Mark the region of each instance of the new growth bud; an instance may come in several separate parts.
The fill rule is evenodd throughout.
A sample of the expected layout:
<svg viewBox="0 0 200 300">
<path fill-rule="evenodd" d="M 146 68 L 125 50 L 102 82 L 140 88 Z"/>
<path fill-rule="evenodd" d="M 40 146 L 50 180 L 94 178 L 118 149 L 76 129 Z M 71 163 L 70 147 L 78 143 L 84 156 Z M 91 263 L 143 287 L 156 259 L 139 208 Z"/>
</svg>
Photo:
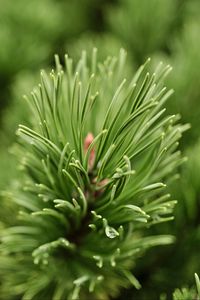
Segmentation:
<svg viewBox="0 0 200 300">
<path fill-rule="evenodd" d="M 89 146 L 90 146 L 94 139 L 94 137 L 92 133 L 88 133 L 86 137 L 85 136 L 84 145 L 84 153 L 86 154 L 88 150 Z M 90 151 L 88 162 L 88 166 L 90 171 L 92 170 L 94 165 L 95 159 L 95 150 L 93 147 Z"/>
</svg>

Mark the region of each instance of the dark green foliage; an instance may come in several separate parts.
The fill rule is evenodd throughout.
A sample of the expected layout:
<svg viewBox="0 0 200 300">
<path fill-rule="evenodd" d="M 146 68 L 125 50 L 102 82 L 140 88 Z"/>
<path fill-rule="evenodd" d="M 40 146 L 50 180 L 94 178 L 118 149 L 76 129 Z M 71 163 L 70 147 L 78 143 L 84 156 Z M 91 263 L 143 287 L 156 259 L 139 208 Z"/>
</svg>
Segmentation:
<svg viewBox="0 0 200 300">
<path fill-rule="evenodd" d="M 200 283 L 199 278 L 197 274 L 195 274 L 196 288 L 197 289 L 192 288 L 190 289 L 184 288 L 180 289 L 176 289 L 173 294 L 173 300 L 199 300 L 200 298 Z"/>
<path fill-rule="evenodd" d="M 74 61 L 78 61 L 79 54 L 84 49 L 90 52 L 93 47 L 99 47 L 98 56 L 102 62 L 109 55 L 115 55 L 122 46 L 128 49 L 129 60 L 124 67 L 123 74 L 132 74 L 133 70 L 150 55 L 153 59 L 155 67 L 160 60 L 173 66 L 173 71 L 168 78 L 167 85 L 175 90 L 170 101 L 166 102 L 167 114 L 181 113 L 184 122 L 190 122 L 192 127 L 184 136 L 180 146 L 188 158 L 188 162 L 179 169 L 180 177 L 166 192 L 172 193 L 172 199 L 179 199 L 175 212 L 175 221 L 154 226 L 144 231 L 145 226 L 137 231 L 138 237 L 170 232 L 176 236 L 176 241 L 174 245 L 150 250 L 146 256 L 135 262 L 136 254 L 134 258 L 132 271 L 141 282 L 143 288 L 136 292 L 135 287 L 131 290 L 123 289 L 121 299 L 158 299 L 160 294 L 164 291 L 171 300 L 175 287 L 193 287 L 192 277 L 194 272 L 199 272 L 199 246 L 200 242 L 199 219 L 200 208 L 199 203 L 199 148 L 198 144 L 200 115 L 199 110 L 200 88 L 199 77 L 200 48 L 199 31 L 199 20 L 200 4 L 199 0 L 153 0 L 149 1 L 145 0 L 85 0 L 49 0 L 41 1 L 35 0 L 27 2 L 23 0 L 13 2 L 2 0 L 0 12 L 0 87 L 1 91 L 0 102 L 1 115 L 0 122 L 1 127 L 0 138 L 1 142 L 0 151 L 0 186 L 1 190 L 0 203 L 0 229 L 5 228 L 11 225 L 21 224 L 24 222 L 16 220 L 18 210 L 25 210 L 15 199 L 27 199 L 27 195 L 20 191 L 27 182 L 26 172 L 20 172 L 15 159 L 7 152 L 19 153 L 19 146 L 10 147 L 14 139 L 16 129 L 19 122 L 27 125 L 36 131 L 35 122 L 35 113 L 29 113 L 22 95 L 30 90 L 39 81 L 34 74 L 42 67 L 52 68 L 52 53 L 64 54 L 66 50 L 73 56 Z M 17 285 L 16 271 L 10 276 L 8 265 L 13 263 L 8 259 L 3 259 L 2 268 L 2 275 L 10 277 L 10 286 Z M 184 298 L 196 293 L 195 289 L 182 289 L 175 292 L 175 296 Z M 26 264 L 26 275 L 36 266 Z M 82 143 L 90 130 L 89 125 L 83 133 Z M 103 119 L 98 110 L 94 119 Z M 138 161 L 142 159 L 142 154 L 132 168 L 136 169 Z M 6 287 L 6 282 L 3 290 L 13 290 Z M 49 288 L 50 292 L 54 289 L 53 285 Z M 21 256 L 25 261 L 28 256 Z M 136 178 L 137 173 L 129 179 Z M 28 151 L 24 149 L 23 156 Z M 90 299 L 88 293 L 85 299 Z M 52 252 L 53 259 L 56 254 Z M 90 298 L 94 300 L 93 293 Z M 32 193 L 29 198 L 32 199 Z"/>
<path fill-rule="evenodd" d="M 0 102 L 0 110 L 13 100 L 10 92 L 10 88 L 16 75 L 22 70 L 28 70 L 28 72 L 34 72 L 40 68 L 52 64 L 52 55 L 55 53 L 64 53 L 64 44 L 93 26 L 90 20 L 90 14 L 93 14 L 96 8 L 89 0 L 75 0 L 71 1 L 67 0 L 61 0 L 57 1 L 53 0 L 33 0 L 28 2 L 24 0 L 18 0 L 13 4 L 13 0 L 0 0 L 0 42 L 1 46 L 0 51 L 0 87 L 1 91 Z"/>
<path fill-rule="evenodd" d="M 199 208 L 200 184 L 199 177 L 200 163 L 200 159 L 199 155 L 200 151 L 200 142 L 197 142 L 197 144 L 189 148 L 185 154 L 188 158 L 188 160 L 180 169 L 180 178 L 171 184 L 170 192 L 175 199 L 180 199 L 176 205 L 174 213 L 175 217 L 174 221 L 163 225 L 161 229 L 165 232 L 170 232 L 176 236 L 176 240 L 174 244 L 167 248 L 160 251 L 154 250 L 145 257 L 141 263 L 137 265 L 136 275 L 143 283 L 143 285 L 146 289 L 142 289 L 138 292 L 130 291 L 127 297 L 131 299 L 138 298 L 142 300 L 146 298 L 146 291 L 147 289 L 151 300 L 164 291 L 168 296 L 167 299 L 171 299 L 170 296 L 175 287 L 193 286 L 193 274 L 200 269 L 198 245 L 200 244 Z M 148 272 L 150 268 L 151 273 Z"/>
<path fill-rule="evenodd" d="M 28 68 L 35 69 L 48 58 L 52 51 L 51 46 L 55 40 L 61 29 L 60 8 L 60 4 L 50 0 L 40 1 L 36 0 L 29 2 L 22 0 L 17 1 L 16 5 L 13 5 L 13 0 L 1 0 L 0 23 L 0 42 L 3 47 L 0 48 L 0 64 L 1 76 L 9 76 L 16 73 L 21 69 Z"/>
<path fill-rule="evenodd" d="M 170 31 L 176 19 L 176 15 L 177 1 L 173 0 L 124 0 L 120 0 L 118 6 L 111 7 L 108 16 L 108 20 L 112 32 L 121 39 L 125 46 L 139 63 L 146 57 L 150 55 L 155 51 L 162 50 L 168 46 L 168 41 L 167 37 L 170 35 Z M 159 30 L 155 30 L 155 24 L 159 24 Z"/>
<path fill-rule="evenodd" d="M 199 21 L 194 19 L 190 19 L 185 25 L 180 37 L 174 41 L 173 46 L 173 55 L 171 61 L 174 67 L 173 75 L 169 79 L 171 84 L 175 88 L 176 92 L 174 96 L 172 109 L 180 112 L 184 120 L 189 120 L 192 126 L 192 130 L 186 136 L 186 143 L 190 143 L 199 138 L 199 129 L 198 129 L 200 117 L 199 98 L 200 100 L 200 79 L 199 72 L 200 64 L 199 47 L 200 43 L 199 30 Z M 199 7 L 200 10 L 200 4 Z"/>
<path fill-rule="evenodd" d="M 171 68 L 159 66 L 153 75 L 145 72 L 146 65 L 141 66 L 133 78 L 125 77 L 125 53 L 122 49 L 118 59 L 110 57 L 103 63 L 97 63 L 95 48 L 91 58 L 87 63 L 87 55 L 85 51 L 76 67 L 69 57 L 65 56 L 65 71 L 56 56 L 57 69 L 48 75 L 42 71 L 40 84 L 32 93 L 29 102 L 34 118 L 30 128 L 23 125 L 19 126 L 18 134 L 20 138 L 19 146 L 14 147 L 24 170 L 25 178 L 19 181 L 20 188 L 14 188 L 12 193 L 4 194 L 5 199 L 12 197 L 15 205 L 19 206 L 19 219 L 13 227 L 2 229 L 1 252 L 0 263 L 2 280 L 1 293 L 6 300 L 17 296 L 23 299 L 39 299 L 43 298 L 60 299 L 86 299 L 107 299 L 118 294 L 120 288 L 129 286 L 131 282 L 136 288 L 140 288 L 140 284 L 130 271 L 137 257 L 142 255 L 146 249 L 153 246 L 171 243 L 173 238 L 167 235 L 148 235 L 149 227 L 172 219 L 171 214 L 176 201 L 171 200 L 165 189 L 169 176 L 182 161 L 177 146 L 182 133 L 188 127 L 179 125 L 177 115 L 163 117 L 164 112 L 163 105 L 171 94 L 163 85 L 163 80 Z"/>
</svg>

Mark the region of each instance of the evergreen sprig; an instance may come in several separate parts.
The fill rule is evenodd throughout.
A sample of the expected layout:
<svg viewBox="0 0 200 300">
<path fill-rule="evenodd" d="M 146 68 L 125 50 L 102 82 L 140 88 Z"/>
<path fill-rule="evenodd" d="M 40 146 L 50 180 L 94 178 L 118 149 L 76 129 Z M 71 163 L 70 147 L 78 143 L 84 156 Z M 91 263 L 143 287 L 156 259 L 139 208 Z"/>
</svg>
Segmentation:
<svg viewBox="0 0 200 300">
<path fill-rule="evenodd" d="M 120 287 L 126 287 L 131 283 L 138 289 L 141 285 L 130 271 L 138 257 L 149 247 L 171 243 L 174 238 L 168 235 L 154 236 L 147 235 L 149 226 L 173 219 L 171 214 L 176 203 L 165 191 L 166 184 L 172 179 L 172 172 L 183 161 L 177 148 L 182 132 L 187 129 L 187 125 L 183 126 L 177 123 L 179 116 L 166 116 L 162 107 L 172 93 L 162 84 L 171 67 L 160 64 L 153 74 L 147 72 L 148 61 L 141 66 L 133 78 L 124 73 L 126 53 L 122 49 L 118 58 L 110 57 L 102 63 L 97 63 L 97 52 L 95 48 L 89 61 L 85 51 L 75 67 L 71 58 L 65 55 L 65 70 L 56 55 L 56 68 L 49 75 L 42 71 L 41 82 L 27 99 L 31 107 L 34 120 L 31 128 L 21 125 L 18 130 L 19 144 L 16 148 L 16 152 L 21 160 L 21 165 L 27 177 L 21 183 L 21 188 L 12 192 L 13 201 L 19 206 L 19 219 L 16 225 L 2 230 L 0 266 L 2 279 L 1 293 L 5 299 L 20 297 L 24 299 L 100 299 L 107 299 L 118 294 Z"/>
</svg>

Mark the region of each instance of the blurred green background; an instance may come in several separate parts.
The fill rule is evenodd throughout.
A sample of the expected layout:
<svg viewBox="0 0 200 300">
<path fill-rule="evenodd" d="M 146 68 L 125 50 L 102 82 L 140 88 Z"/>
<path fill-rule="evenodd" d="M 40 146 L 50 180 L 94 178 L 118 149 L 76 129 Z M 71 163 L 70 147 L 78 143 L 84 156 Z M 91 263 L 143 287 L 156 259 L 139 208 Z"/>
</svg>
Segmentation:
<svg viewBox="0 0 200 300">
<path fill-rule="evenodd" d="M 184 135 L 180 147 L 184 155 L 188 157 L 188 162 L 181 167 L 179 171 L 180 177 L 169 187 L 169 191 L 178 202 L 175 212 L 175 220 L 151 230 L 156 233 L 173 233 L 176 237 L 176 243 L 170 246 L 151 250 L 140 260 L 135 268 L 134 273 L 141 283 L 143 288 L 138 291 L 131 289 L 122 291 L 121 299 L 158 299 L 163 292 L 170 299 L 172 293 L 176 287 L 193 286 L 193 276 L 194 272 L 200 273 L 200 261 L 199 257 L 200 239 L 200 101 L 200 0 L 194 0 L 57 0 L 16 0 L 0 0 L 0 127 L 0 191 L 8 190 L 10 185 L 14 185 L 18 172 L 14 157 L 9 153 L 13 151 L 12 145 L 15 141 L 15 131 L 19 123 L 28 123 L 31 118 L 24 100 L 23 95 L 30 92 L 33 87 L 39 82 L 39 70 L 53 68 L 55 52 L 61 56 L 68 52 L 76 61 L 82 50 L 90 50 L 94 47 L 98 47 L 98 54 L 101 61 L 109 55 L 116 55 L 121 47 L 127 50 L 130 69 L 133 73 L 142 62 L 148 57 L 152 57 L 152 66 L 162 61 L 173 66 L 173 72 L 169 75 L 167 85 L 176 91 L 168 102 L 167 109 L 169 114 L 180 113 L 183 123 L 191 123 L 191 129 Z M 1 202 L 0 207 L 6 216 L 6 204 Z"/>
</svg>

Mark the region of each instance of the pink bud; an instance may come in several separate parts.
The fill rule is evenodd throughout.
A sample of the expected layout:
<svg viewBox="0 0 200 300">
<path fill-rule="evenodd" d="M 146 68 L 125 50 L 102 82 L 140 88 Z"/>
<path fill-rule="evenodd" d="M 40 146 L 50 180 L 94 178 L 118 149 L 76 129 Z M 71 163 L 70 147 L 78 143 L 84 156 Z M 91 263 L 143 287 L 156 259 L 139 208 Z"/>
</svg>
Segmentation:
<svg viewBox="0 0 200 300">
<path fill-rule="evenodd" d="M 86 153 L 89 147 L 93 141 L 94 139 L 94 137 L 92 133 L 88 133 L 84 141 L 84 152 Z M 88 162 L 89 170 L 93 170 L 92 169 L 94 165 L 95 159 L 95 150 L 93 147 L 90 151 L 89 158 Z"/>
<path fill-rule="evenodd" d="M 91 143 L 93 142 L 94 138 L 93 134 L 92 133 L 88 133 L 84 141 L 84 152 L 86 153 Z"/>
<path fill-rule="evenodd" d="M 106 184 L 107 186 L 107 184 L 109 181 L 110 180 L 106 178 L 104 179 L 97 184 L 99 187 L 104 187 Z"/>
</svg>

